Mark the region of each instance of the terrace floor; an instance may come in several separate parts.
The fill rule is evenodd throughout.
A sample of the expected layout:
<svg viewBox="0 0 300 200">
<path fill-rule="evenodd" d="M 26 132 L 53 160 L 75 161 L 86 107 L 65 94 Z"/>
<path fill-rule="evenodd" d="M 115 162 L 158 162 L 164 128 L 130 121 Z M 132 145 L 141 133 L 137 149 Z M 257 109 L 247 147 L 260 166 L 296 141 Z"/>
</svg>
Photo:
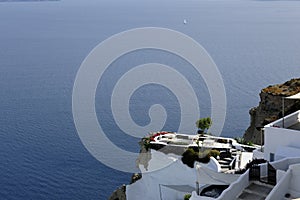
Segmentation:
<svg viewBox="0 0 300 200">
<path fill-rule="evenodd" d="M 246 188 L 245 189 L 240 195 L 237 199 L 238 200 L 264 200 L 270 192 L 272 190 L 273 186 L 256 181 L 254 181 Z"/>
</svg>

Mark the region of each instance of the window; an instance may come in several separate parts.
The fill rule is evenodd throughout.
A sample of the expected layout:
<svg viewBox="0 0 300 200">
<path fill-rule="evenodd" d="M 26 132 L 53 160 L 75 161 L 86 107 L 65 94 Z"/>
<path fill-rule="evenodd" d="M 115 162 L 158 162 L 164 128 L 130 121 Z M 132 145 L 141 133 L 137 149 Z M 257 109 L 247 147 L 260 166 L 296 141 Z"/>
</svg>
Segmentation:
<svg viewBox="0 0 300 200">
<path fill-rule="evenodd" d="M 275 158 L 274 154 L 275 153 L 270 153 L 270 162 L 274 161 L 274 156 Z"/>
</svg>

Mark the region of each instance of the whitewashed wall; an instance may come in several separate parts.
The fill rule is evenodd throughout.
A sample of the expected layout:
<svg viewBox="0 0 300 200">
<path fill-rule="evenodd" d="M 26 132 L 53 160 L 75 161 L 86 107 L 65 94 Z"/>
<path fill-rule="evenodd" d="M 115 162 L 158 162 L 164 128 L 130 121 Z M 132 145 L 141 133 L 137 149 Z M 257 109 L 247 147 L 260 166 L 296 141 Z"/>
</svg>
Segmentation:
<svg viewBox="0 0 300 200">
<path fill-rule="evenodd" d="M 289 168 L 292 170 L 292 178 L 291 176 L 289 191 L 292 196 L 299 197 L 300 195 L 300 164 L 295 164 L 297 165 L 293 165 Z"/>
<path fill-rule="evenodd" d="M 222 192 L 222 194 L 215 200 L 232 200 L 237 198 L 240 194 L 249 184 L 249 170 L 248 170 L 242 175 L 241 175 L 237 181 L 232 183 L 227 189 Z"/>
<path fill-rule="evenodd" d="M 272 127 L 266 127 L 264 132 L 265 138 L 264 155 L 266 160 L 270 160 L 270 153 L 276 153 L 277 149 L 284 146 L 288 146 L 298 148 L 300 149 L 300 131 L 287 129 Z"/>
</svg>

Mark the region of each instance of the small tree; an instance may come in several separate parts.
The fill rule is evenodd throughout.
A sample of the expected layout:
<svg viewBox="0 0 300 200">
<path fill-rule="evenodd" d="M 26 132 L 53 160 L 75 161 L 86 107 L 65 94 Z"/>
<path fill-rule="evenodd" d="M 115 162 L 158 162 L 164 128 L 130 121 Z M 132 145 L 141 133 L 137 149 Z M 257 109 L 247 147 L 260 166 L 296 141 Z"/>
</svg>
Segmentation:
<svg viewBox="0 0 300 200">
<path fill-rule="evenodd" d="M 210 117 L 206 117 L 208 118 L 202 118 L 196 121 L 196 125 L 198 129 L 198 133 L 200 132 L 204 133 L 203 132 L 211 127 L 212 123 L 212 121 Z"/>
</svg>

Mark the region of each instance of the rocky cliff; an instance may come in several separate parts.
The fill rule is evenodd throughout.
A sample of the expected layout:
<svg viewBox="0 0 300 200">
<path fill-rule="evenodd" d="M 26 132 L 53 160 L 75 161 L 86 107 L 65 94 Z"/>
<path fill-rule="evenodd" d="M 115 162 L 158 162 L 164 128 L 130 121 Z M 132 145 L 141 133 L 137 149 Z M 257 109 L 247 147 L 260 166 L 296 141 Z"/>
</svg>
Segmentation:
<svg viewBox="0 0 300 200">
<path fill-rule="evenodd" d="M 110 197 L 109 196 L 109 200 L 126 200 L 126 186 L 125 184 L 123 185 L 114 191 Z M 142 175 L 140 173 L 136 173 L 132 175 L 130 184 L 131 184 L 137 181 L 142 178 Z"/>
<path fill-rule="evenodd" d="M 296 79 L 292 79 L 282 84 L 271 85 L 261 90 L 260 95 L 260 102 L 258 106 L 250 109 L 249 113 L 251 118 L 250 125 L 243 136 L 246 141 L 250 141 L 257 144 L 261 144 L 261 134 L 259 128 L 273 121 L 282 117 L 282 98 L 296 94 L 300 92 L 300 78 Z M 285 116 L 300 109 L 300 100 L 289 100 L 285 99 Z"/>
<path fill-rule="evenodd" d="M 122 186 L 115 190 L 109 198 L 109 200 L 126 200 L 126 187 L 127 186 L 123 185 Z"/>
</svg>

